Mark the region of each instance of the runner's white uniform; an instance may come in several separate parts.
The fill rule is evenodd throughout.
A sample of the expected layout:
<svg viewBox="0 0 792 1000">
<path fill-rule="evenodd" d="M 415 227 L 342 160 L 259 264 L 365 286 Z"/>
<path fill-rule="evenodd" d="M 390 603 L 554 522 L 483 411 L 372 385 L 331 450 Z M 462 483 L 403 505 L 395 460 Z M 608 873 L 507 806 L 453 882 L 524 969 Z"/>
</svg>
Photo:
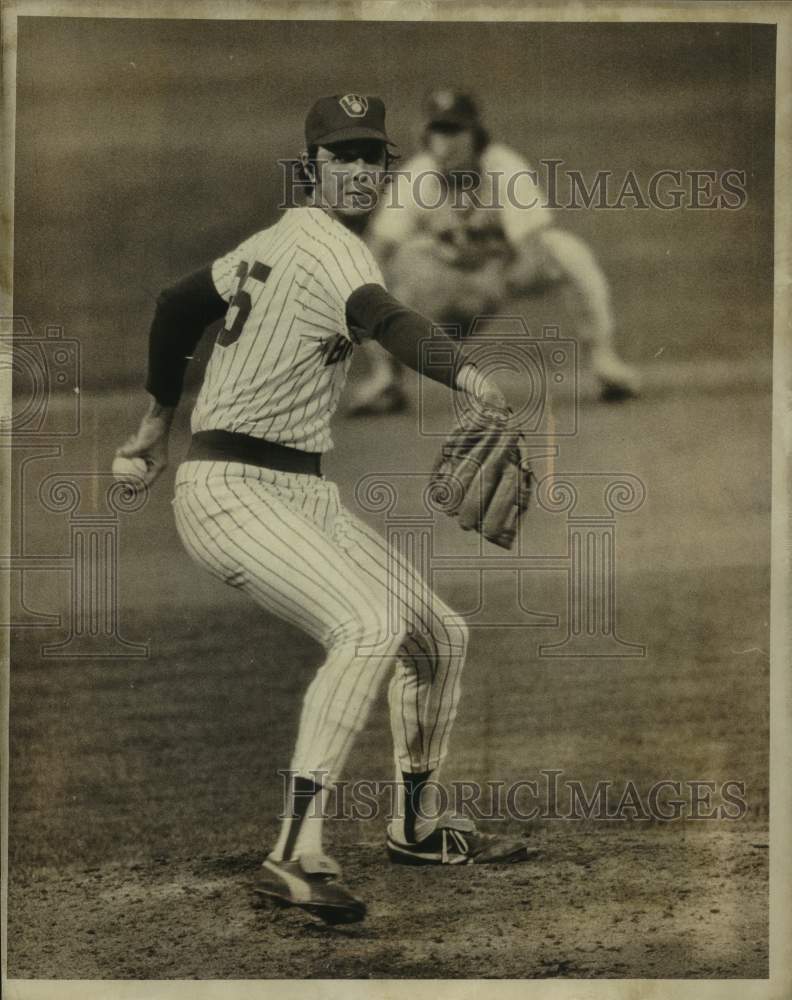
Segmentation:
<svg viewBox="0 0 792 1000">
<path fill-rule="evenodd" d="M 495 253 L 518 247 L 525 238 L 552 224 L 553 216 L 537 180 L 537 174 L 520 154 L 502 143 L 490 143 L 481 153 L 478 168 L 479 182 L 475 192 L 451 193 L 442 181 L 438 163 L 428 151 L 421 152 L 409 159 L 399 171 L 394 190 L 384 199 L 372 219 L 369 230 L 372 237 L 385 242 L 401 245 L 416 237 L 427 236 L 445 245 L 439 260 L 458 263 L 466 267 L 474 267 Z"/>
<path fill-rule="evenodd" d="M 552 226 L 553 216 L 529 163 L 518 153 L 502 143 L 491 143 L 482 151 L 478 167 L 479 183 L 474 191 L 452 190 L 442 179 L 438 163 L 428 150 L 418 153 L 401 168 L 395 186 L 374 213 L 366 236 L 374 249 L 389 254 L 388 277 L 393 296 L 416 310 L 444 322 L 461 322 L 465 328 L 473 316 L 497 310 L 507 298 L 507 278 L 525 240 Z M 374 364 L 379 355 L 368 350 Z M 529 286 L 535 276 L 527 276 Z"/>
<path fill-rule="evenodd" d="M 459 696 L 459 682 L 467 641 L 466 627 L 387 546 L 376 532 L 341 505 L 337 485 L 317 475 L 286 473 L 239 462 L 190 461 L 178 467 L 174 505 L 178 530 L 191 557 L 227 583 L 241 589 L 266 610 L 302 628 L 325 646 L 327 655 L 305 695 L 292 769 L 308 778 L 325 771 L 330 782 L 338 777 L 354 737 L 361 729 L 382 678 L 392 671 L 388 692 L 396 761 L 402 772 L 434 771 L 444 758 Z M 368 283 L 383 284 L 379 270 L 363 241 L 318 208 L 289 209 L 277 224 L 253 236 L 213 265 L 212 274 L 218 292 L 231 303 L 192 416 L 193 431 L 220 430 L 239 432 L 306 451 L 324 452 L 333 446 L 328 425 L 343 388 L 355 339 L 346 326 L 346 302 L 354 290 Z"/>
</svg>

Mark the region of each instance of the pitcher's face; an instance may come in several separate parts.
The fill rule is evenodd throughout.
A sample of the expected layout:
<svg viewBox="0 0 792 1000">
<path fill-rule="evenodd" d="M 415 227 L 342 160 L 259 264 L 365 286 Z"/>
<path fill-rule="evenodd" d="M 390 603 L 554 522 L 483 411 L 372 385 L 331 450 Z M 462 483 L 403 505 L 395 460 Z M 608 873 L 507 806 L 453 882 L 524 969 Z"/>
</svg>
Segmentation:
<svg viewBox="0 0 792 1000">
<path fill-rule="evenodd" d="M 386 148 L 382 141 L 368 140 L 351 140 L 319 148 L 316 155 L 316 180 L 315 203 L 343 216 L 366 215 L 375 209 L 385 182 Z"/>
</svg>

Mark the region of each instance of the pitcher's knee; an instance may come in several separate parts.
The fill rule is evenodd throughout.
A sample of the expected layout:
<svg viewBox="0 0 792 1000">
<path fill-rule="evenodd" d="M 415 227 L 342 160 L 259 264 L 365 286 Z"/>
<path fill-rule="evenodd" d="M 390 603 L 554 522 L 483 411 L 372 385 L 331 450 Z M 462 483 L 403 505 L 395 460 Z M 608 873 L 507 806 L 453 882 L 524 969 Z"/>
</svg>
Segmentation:
<svg viewBox="0 0 792 1000">
<path fill-rule="evenodd" d="M 388 661 L 396 657 L 398 651 L 405 639 L 406 633 L 403 623 L 399 621 L 380 623 L 375 627 L 371 627 L 361 630 L 357 638 L 356 655 L 379 657 Z"/>
<path fill-rule="evenodd" d="M 403 620 L 385 613 L 381 615 L 369 614 L 339 626 L 332 634 L 330 646 L 340 643 L 350 644 L 352 656 L 369 656 L 386 661 L 393 660 L 405 639 L 406 632 Z"/>
</svg>

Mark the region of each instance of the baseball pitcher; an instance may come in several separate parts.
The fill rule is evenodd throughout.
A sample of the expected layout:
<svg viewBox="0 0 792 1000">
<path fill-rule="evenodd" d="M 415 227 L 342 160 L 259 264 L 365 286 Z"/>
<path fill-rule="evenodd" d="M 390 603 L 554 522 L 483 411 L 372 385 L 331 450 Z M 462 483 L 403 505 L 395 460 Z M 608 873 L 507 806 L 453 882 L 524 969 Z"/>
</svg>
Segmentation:
<svg viewBox="0 0 792 1000">
<path fill-rule="evenodd" d="M 418 370 L 421 341 L 432 334 L 430 322 L 388 293 L 375 259 L 358 234 L 379 197 L 391 154 L 383 102 L 377 97 L 349 94 L 319 99 L 307 114 L 301 170 L 311 193 L 306 206 L 287 210 L 276 223 L 160 294 L 150 332 L 147 389 L 153 399 L 137 431 L 117 452 L 118 461 L 135 464 L 148 486 L 166 467 L 168 434 L 188 361 L 207 324 L 223 319 L 191 420 L 192 443 L 176 474 L 174 508 L 177 528 L 188 554 L 205 570 L 248 595 L 257 606 L 301 628 L 321 643 L 327 655 L 305 693 L 290 770 L 293 774 L 288 815 L 259 872 L 255 887 L 260 894 L 302 908 L 330 923 L 362 920 L 366 907 L 342 881 L 339 866 L 324 850 L 323 823 L 327 791 L 340 774 L 381 683 L 387 680 L 396 773 L 402 801 L 387 829 L 386 844 L 392 862 L 437 865 L 523 861 L 529 856 L 524 842 L 478 831 L 469 819 L 432 813 L 428 800 L 447 752 L 458 702 L 467 642 L 466 624 L 418 579 L 415 569 L 388 550 L 385 540 L 341 504 L 337 486 L 322 475 L 322 457 L 332 446 L 330 419 L 339 402 L 353 350 L 361 338 L 372 338 L 402 364 Z M 437 483 L 486 465 L 489 502 L 457 506 L 468 526 L 508 544 L 524 506 L 529 473 L 520 462 L 519 436 L 494 433 L 508 424 L 508 408 L 494 379 L 465 361 L 454 340 L 447 341 L 456 362 L 420 372 L 460 394 L 469 408 L 467 421 L 438 465 Z"/>
</svg>

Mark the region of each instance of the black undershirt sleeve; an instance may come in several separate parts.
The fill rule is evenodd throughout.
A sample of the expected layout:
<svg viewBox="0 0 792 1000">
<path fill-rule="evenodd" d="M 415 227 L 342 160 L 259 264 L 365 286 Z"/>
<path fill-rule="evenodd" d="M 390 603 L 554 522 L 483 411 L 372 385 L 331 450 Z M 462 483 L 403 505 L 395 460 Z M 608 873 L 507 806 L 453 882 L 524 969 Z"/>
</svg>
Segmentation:
<svg viewBox="0 0 792 1000">
<path fill-rule="evenodd" d="M 149 336 L 148 370 L 146 389 L 162 405 L 175 406 L 180 398 L 187 365 L 206 327 L 211 323 L 225 315 L 229 305 L 217 292 L 211 274 L 211 266 L 206 266 L 165 289 L 158 297 Z"/>
<path fill-rule="evenodd" d="M 346 315 L 348 326 L 362 329 L 402 363 L 421 374 L 456 389 L 456 375 L 464 360 L 462 351 L 454 340 L 435 330 L 430 320 L 399 302 L 379 284 L 370 283 L 360 287 L 351 294 L 346 304 Z M 430 339 L 444 350 L 421 351 L 421 343 Z M 441 360 L 430 363 L 434 357 Z"/>
</svg>

